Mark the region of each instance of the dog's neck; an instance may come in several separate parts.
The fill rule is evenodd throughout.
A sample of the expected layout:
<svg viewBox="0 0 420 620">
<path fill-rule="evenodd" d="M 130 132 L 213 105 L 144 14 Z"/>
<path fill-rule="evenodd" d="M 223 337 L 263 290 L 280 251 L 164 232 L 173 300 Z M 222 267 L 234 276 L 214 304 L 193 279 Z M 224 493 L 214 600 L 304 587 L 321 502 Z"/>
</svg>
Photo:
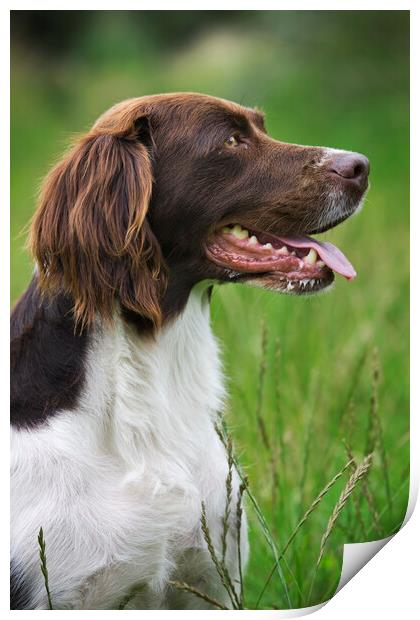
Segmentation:
<svg viewBox="0 0 420 620">
<path fill-rule="evenodd" d="M 193 437 L 208 432 L 208 425 L 213 424 L 222 406 L 223 389 L 217 343 L 212 333 L 210 323 L 208 283 L 202 283 L 193 289 L 184 310 L 153 335 L 140 333 L 136 327 L 119 316 L 113 326 L 105 329 L 90 352 L 90 368 L 101 367 L 102 379 L 92 376 L 96 394 L 101 383 L 106 382 L 107 386 L 103 391 L 107 393 L 109 401 L 106 406 L 113 428 L 114 448 L 127 459 L 138 462 L 139 455 L 153 446 L 174 453 L 180 450 L 180 441 L 186 441 L 185 450 Z M 86 391 L 92 395 L 92 388 Z"/>
</svg>

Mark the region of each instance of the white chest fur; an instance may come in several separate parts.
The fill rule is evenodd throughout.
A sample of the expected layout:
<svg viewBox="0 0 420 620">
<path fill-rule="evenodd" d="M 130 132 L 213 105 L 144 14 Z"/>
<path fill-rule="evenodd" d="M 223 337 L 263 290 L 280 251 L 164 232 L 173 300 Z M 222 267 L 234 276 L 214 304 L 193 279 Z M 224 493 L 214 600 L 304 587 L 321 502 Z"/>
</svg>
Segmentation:
<svg viewBox="0 0 420 620">
<path fill-rule="evenodd" d="M 35 608 L 45 606 L 45 593 L 37 555 L 37 535 L 40 525 L 44 530 L 52 595 L 56 607 L 109 608 L 115 605 L 117 596 L 139 582 L 145 586 L 135 605 L 141 607 L 201 606 L 191 594 L 185 601 L 174 601 L 166 588 L 168 578 L 192 581 L 210 593 L 220 593 L 220 581 L 212 566 L 200 528 L 201 502 L 205 501 L 210 530 L 217 548 L 220 537 L 220 522 L 225 509 L 227 462 L 225 450 L 213 427 L 222 406 L 223 390 L 217 345 L 210 329 L 207 296 L 197 289 L 191 295 L 184 312 L 152 338 L 139 336 L 135 329 L 119 320 L 96 337 L 89 352 L 85 388 L 76 411 L 60 412 L 48 425 L 34 431 L 13 431 L 12 441 L 12 555 L 25 570 L 26 578 L 33 584 L 32 603 Z M 226 560 L 235 572 L 235 547 L 233 539 Z M 233 483 L 233 498 L 237 494 L 238 480 L 235 473 Z M 242 555 L 246 557 L 246 536 L 244 531 Z"/>
</svg>

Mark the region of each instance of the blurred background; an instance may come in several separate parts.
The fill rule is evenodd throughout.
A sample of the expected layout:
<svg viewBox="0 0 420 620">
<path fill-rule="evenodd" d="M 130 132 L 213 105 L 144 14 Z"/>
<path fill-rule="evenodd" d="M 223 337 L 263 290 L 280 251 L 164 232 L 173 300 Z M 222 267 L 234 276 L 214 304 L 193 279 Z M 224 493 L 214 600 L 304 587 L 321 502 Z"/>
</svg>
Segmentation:
<svg viewBox="0 0 420 620">
<path fill-rule="evenodd" d="M 337 242 L 360 273 L 353 282 L 338 281 L 332 293 L 314 298 L 295 299 L 237 285 L 217 287 L 212 307 L 213 326 L 220 340 L 228 381 L 227 425 L 254 498 L 264 516 L 270 542 L 251 501 L 249 510 L 251 557 L 244 585 L 246 607 L 275 608 L 307 606 L 332 596 L 340 577 L 343 543 L 377 539 L 396 531 L 404 518 L 408 494 L 409 471 L 408 330 L 409 267 L 409 11 L 383 11 L 12 11 L 11 277 L 13 302 L 26 287 L 33 267 L 24 249 L 26 226 L 34 210 L 39 182 L 76 133 L 85 131 L 104 110 L 123 98 L 168 91 L 199 91 L 263 109 L 271 136 L 285 141 L 355 150 L 366 154 L 371 162 L 371 187 L 362 214 L 320 237 Z M 355 488 L 336 514 L 341 494 L 349 483 L 351 467 L 322 497 L 306 518 L 291 542 L 287 544 L 300 519 L 352 455 L 358 464 L 373 450 L 371 471 Z M 277 555 L 277 566 L 270 580 L 270 572 Z"/>
</svg>

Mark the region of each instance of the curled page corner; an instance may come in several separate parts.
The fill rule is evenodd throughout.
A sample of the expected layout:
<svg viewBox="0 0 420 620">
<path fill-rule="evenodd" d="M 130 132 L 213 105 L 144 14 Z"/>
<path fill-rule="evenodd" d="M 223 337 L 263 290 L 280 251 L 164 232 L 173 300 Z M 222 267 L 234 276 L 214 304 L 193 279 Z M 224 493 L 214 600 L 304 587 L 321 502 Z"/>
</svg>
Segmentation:
<svg viewBox="0 0 420 620">
<path fill-rule="evenodd" d="M 323 607 L 324 607 L 327 601 L 323 601 L 325 602 L 308 607 L 288 610 L 290 615 L 287 617 L 293 618 L 305 616 L 314 613 Z"/>
<path fill-rule="evenodd" d="M 275 610 L 264 610 L 265 617 L 269 614 L 276 618 L 295 618 L 305 616 L 313 613 L 325 606 L 328 601 L 323 602 L 309 607 Z"/>
<path fill-rule="evenodd" d="M 334 596 L 390 541 L 404 527 L 411 517 L 415 507 L 418 495 L 418 484 L 414 477 L 410 475 L 410 489 L 406 513 L 403 523 L 397 532 L 385 538 L 374 541 L 358 543 L 348 543 L 344 544 L 343 552 L 342 569 L 339 583 L 335 592 Z"/>
<path fill-rule="evenodd" d="M 335 593 L 336 595 L 366 564 L 393 538 L 394 534 L 386 538 L 368 542 L 356 543 L 348 543 L 344 544 L 343 554 L 342 569 L 339 583 Z"/>
</svg>

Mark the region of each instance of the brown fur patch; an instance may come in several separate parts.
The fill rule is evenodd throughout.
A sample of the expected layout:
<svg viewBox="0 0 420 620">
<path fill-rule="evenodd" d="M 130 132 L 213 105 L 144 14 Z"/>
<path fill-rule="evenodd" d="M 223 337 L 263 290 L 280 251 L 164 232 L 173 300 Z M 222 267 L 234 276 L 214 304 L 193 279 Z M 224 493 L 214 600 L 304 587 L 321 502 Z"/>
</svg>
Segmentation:
<svg viewBox="0 0 420 620">
<path fill-rule="evenodd" d="M 90 325 L 97 313 L 107 320 L 112 316 L 114 300 L 118 298 L 123 307 L 147 317 L 157 327 L 162 320 L 159 300 L 165 285 L 164 266 L 159 246 L 145 218 L 152 190 L 152 167 L 147 147 L 140 142 L 136 123 L 142 115 L 138 107 L 128 119 L 125 110 L 112 116 L 112 123 L 105 127 L 97 124 L 87 135 L 81 138 L 59 164 L 47 176 L 42 191 L 38 208 L 33 219 L 29 244 L 40 270 L 39 279 L 41 290 L 52 293 L 62 289 L 73 297 L 75 318 L 81 326 Z"/>
</svg>

